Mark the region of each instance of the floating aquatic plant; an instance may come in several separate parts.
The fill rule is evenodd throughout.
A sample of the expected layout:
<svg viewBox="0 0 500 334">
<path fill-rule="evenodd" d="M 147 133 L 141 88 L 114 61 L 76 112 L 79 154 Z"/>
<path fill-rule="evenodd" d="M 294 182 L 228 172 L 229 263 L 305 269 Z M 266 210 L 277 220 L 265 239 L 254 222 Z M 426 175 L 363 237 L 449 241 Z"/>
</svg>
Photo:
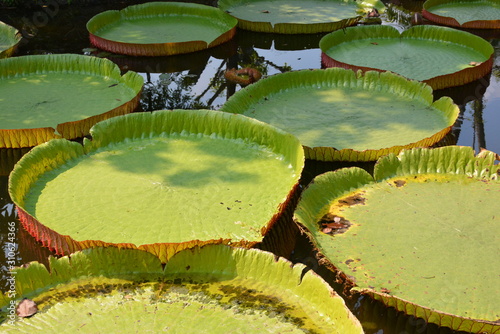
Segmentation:
<svg viewBox="0 0 500 334">
<path fill-rule="evenodd" d="M 248 333 L 284 332 L 299 333 L 337 333 L 341 334 L 362 333 L 361 325 L 346 307 L 344 301 L 317 275 L 301 264 L 293 265 L 283 258 L 277 258 L 271 253 L 253 249 L 237 249 L 221 245 L 212 245 L 180 252 L 171 258 L 163 269 L 161 261 L 152 254 L 138 250 L 120 249 L 112 247 L 87 250 L 58 259 L 50 257 L 50 269 L 34 261 L 25 268 L 16 268 L 16 287 L 19 297 L 37 306 L 38 312 L 29 317 L 22 318 L 14 315 L 6 318 L 0 326 L 2 332 L 22 331 L 36 328 L 43 332 L 77 332 L 92 333 L 118 330 L 122 333 L 153 332 L 171 331 L 181 333 L 195 333 L 199 332 L 226 333 L 237 331 Z M 10 300 L 7 295 L 0 295 L 0 308 L 9 315 Z"/>
<path fill-rule="evenodd" d="M 385 8 L 382 2 L 375 0 L 358 1 L 348 0 L 308 0 L 304 1 L 262 0 L 219 0 L 218 7 L 238 19 L 238 27 L 247 30 L 270 33 L 293 34 L 309 34 L 332 31 L 354 25 L 375 8 L 379 12 L 383 12 Z"/>
<path fill-rule="evenodd" d="M 500 198 L 500 166 L 495 163 L 495 153 L 484 151 L 476 156 L 470 147 L 449 146 L 435 149 L 416 148 L 380 158 L 376 163 L 373 177 L 364 170 L 356 167 L 342 169 L 317 176 L 303 193 L 295 214 L 296 221 L 304 227 L 308 235 L 323 257 L 323 261 L 351 291 L 369 295 L 388 306 L 431 323 L 473 333 L 495 333 L 500 330 L 499 317 L 500 301 L 492 290 L 500 274 L 496 261 L 499 250 L 496 238 L 500 232 L 500 218 L 497 205 Z"/>
<path fill-rule="evenodd" d="M 87 23 L 91 43 L 100 48 L 111 52 L 136 56 L 163 56 L 188 53 L 210 48 L 228 41 L 233 37 L 236 31 L 237 20 L 217 8 L 199 4 L 175 2 L 153 2 L 130 6 L 120 11 L 116 10 L 107 11 L 96 15 Z"/>
<path fill-rule="evenodd" d="M 0 148 L 10 148 L 31 147 L 55 138 L 75 139 L 87 135 L 91 127 L 99 121 L 132 112 L 138 105 L 143 84 L 143 78 L 132 70 L 121 76 L 120 70 L 114 63 L 106 59 L 71 54 L 24 56 L 3 59 L 0 63 L 0 90 L 2 94 L 0 101 Z"/>
<path fill-rule="evenodd" d="M 459 86 L 481 78 L 490 73 L 493 65 L 494 50 L 491 44 L 479 37 L 467 32 L 446 27 L 432 26 L 414 26 L 400 33 L 397 29 L 391 26 L 383 25 L 381 26 L 363 26 L 353 27 L 331 33 L 322 38 L 320 42 L 320 47 L 322 51 L 322 64 L 326 67 L 340 67 L 353 69 L 385 71 L 391 71 L 408 78 L 422 81 L 430 85 L 435 90 L 448 87 Z"/>
<path fill-rule="evenodd" d="M 397 153 L 404 148 L 431 146 L 440 140 L 448 133 L 458 117 L 458 107 L 447 97 L 433 102 L 432 89 L 427 85 L 417 81 L 409 80 L 389 72 L 383 73 L 372 71 L 364 73 L 339 68 L 323 70 L 309 70 L 295 71 L 276 75 L 263 79 L 236 93 L 224 104 L 221 110 L 246 115 L 271 124 L 295 135 L 304 146 L 306 158 L 315 160 L 332 161 L 374 161 L 381 156 L 390 153 Z"/>
<path fill-rule="evenodd" d="M 21 36 L 18 30 L 11 26 L 4 23 L 0 21 L 0 59 L 10 57 L 15 51 L 17 47 L 21 40 Z"/>
<path fill-rule="evenodd" d="M 138 113 L 113 118 L 95 125 L 90 132 L 92 139 L 81 144 L 62 139 L 54 140 L 34 148 L 17 163 L 9 178 L 9 192 L 18 209 L 21 224 L 38 240 L 58 254 L 70 254 L 83 248 L 111 245 L 148 250 L 165 261 L 181 249 L 212 243 L 222 243 L 247 247 L 261 245 L 265 236 L 287 214 L 291 217 L 289 205 L 294 198 L 304 162 L 302 147 L 295 137 L 271 126 L 244 116 L 206 110 L 179 110 Z M 279 255 L 295 245 L 282 241 L 292 229 L 283 227 L 274 249 Z"/>
<path fill-rule="evenodd" d="M 422 14 L 425 18 L 436 23 L 454 27 L 474 29 L 500 29 L 500 0 L 474 0 L 470 1 L 444 0 L 427 0 L 423 5 Z"/>
</svg>

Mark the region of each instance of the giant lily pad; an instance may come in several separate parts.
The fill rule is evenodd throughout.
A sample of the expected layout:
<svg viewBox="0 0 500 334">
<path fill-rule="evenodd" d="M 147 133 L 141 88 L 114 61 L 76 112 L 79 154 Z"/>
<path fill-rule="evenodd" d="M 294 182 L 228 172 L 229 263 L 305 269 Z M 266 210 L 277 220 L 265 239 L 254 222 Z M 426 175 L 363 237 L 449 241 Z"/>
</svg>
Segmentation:
<svg viewBox="0 0 500 334">
<path fill-rule="evenodd" d="M 143 80 L 136 72 L 128 72 L 122 76 L 118 67 L 109 60 L 79 55 L 62 54 L 58 55 L 24 56 L 5 59 L 0 62 L 0 90 L 3 94 L 0 98 L 0 147 L 9 148 L 31 147 L 53 138 L 61 138 L 74 139 L 87 135 L 92 125 L 101 120 L 133 111 L 139 103 Z"/>
<path fill-rule="evenodd" d="M 181 249 L 209 243 L 223 243 L 248 247 L 261 243 L 265 235 L 282 215 L 295 192 L 304 162 L 302 147 L 295 137 L 268 125 L 243 116 L 213 111 L 195 111 L 179 110 L 129 114 L 98 123 L 91 130 L 92 140 L 85 140 L 83 145 L 62 139 L 53 140 L 34 148 L 17 163 L 9 178 L 9 192 L 18 209 L 21 222 L 34 237 L 59 254 L 69 254 L 80 249 L 102 245 L 115 244 L 124 247 L 145 249 L 157 255 L 164 261 Z"/>
<path fill-rule="evenodd" d="M 4 23 L 0 21 L 0 59 L 8 57 L 14 52 L 21 39 L 21 35 L 19 33 L 15 28 Z"/>
<path fill-rule="evenodd" d="M 495 154 L 485 151 L 475 157 L 471 147 L 450 146 L 436 149 L 415 149 L 402 151 L 398 156 L 391 154 L 378 160 L 375 166 L 374 177 L 357 167 L 343 169 L 319 175 L 303 193 L 295 214 L 295 219 L 306 228 L 311 239 L 341 280 L 361 293 L 369 295 L 398 310 L 438 325 L 475 333 L 497 333 L 500 329 L 500 300 L 494 290 L 500 274 L 498 264 L 500 223 L 498 204 L 500 200 L 500 166 L 494 164 Z"/>
<path fill-rule="evenodd" d="M 344 301 L 317 275 L 310 271 L 304 273 L 306 267 L 302 264 L 294 265 L 282 258 L 275 259 L 273 254 L 259 250 L 235 249 L 221 245 L 213 245 L 190 251 L 184 251 L 171 258 L 164 270 L 158 258 L 151 254 L 137 250 L 110 248 L 88 250 L 58 259 L 50 258 L 50 272 L 42 265 L 36 262 L 31 263 L 28 268 L 17 268 L 16 275 L 18 296 L 28 298 L 37 304 L 38 312 L 29 318 L 8 317 L 0 327 L 2 333 L 30 331 L 34 328 L 44 333 L 99 333 L 103 332 L 142 333 L 150 332 L 195 333 L 336 333 L 346 334 L 363 332 L 360 324 L 346 307 Z M 0 307 L 8 313 L 9 300 L 5 294 L 0 300 Z"/>
<path fill-rule="evenodd" d="M 437 23 L 455 27 L 477 29 L 500 29 L 500 0 L 470 0 L 466 1 L 462 0 L 428 0 L 423 4 L 422 15 L 426 18 Z"/>
<path fill-rule="evenodd" d="M 275 75 L 259 81 L 233 95 L 222 107 L 224 111 L 244 114 L 279 127 L 297 136 L 303 145 L 308 159 L 328 161 L 375 161 L 378 157 L 390 153 L 398 153 L 402 148 L 430 146 L 442 139 L 450 130 L 459 115 L 458 107 L 447 97 L 433 102 L 432 89 L 427 85 L 417 81 L 412 81 L 389 72 L 381 73 L 374 71 L 364 73 L 338 68 L 323 70 L 307 70 L 291 72 Z"/>
<path fill-rule="evenodd" d="M 114 10 L 104 12 L 96 15 L 87 24 L 87 28 L 90 34 L 90 41 L 99 48 L 116 53 L 138 56 L 161 56 L 187 53 L 201 50 L 218 45 L 231 39 L 236 31 L 237 20 L 218 9 L 205 5 L 175 2 L 154 2 L 130 6 L 120 11 Z"/>
<path fill-rule="evenodd" d="M 326 67 L 340 67 L 365 70 L 390 71 L 397 73 L 411 79 L 419 80 L 427 83 L 434 89 L 439 89 L 466 84 L 487 75 L 492 69 L 494 53 L 492 45 L 483 39 L 470 33 L 445 27 L 431 26 L 414 26 L 400 33 L 396 28 L 389 26 L 358 26 L 328 34 L 320 42 L 320 47 L 322 51 L 322 64 Z"/>
<path fill-rule="evenodd" d="M 385 9 L 383 3 L 377 0 L 356 1 L 352 0 L 295 0 L 291 1 L 279 0 L 220 0 L 217 6 L 238 19 L 238 27 L 243 29 L 261 32 L 291 34 L 305 34 L 328 32 L 356 24 L 362 17 L 375 8 L 380 12 Z"/>
</svg>

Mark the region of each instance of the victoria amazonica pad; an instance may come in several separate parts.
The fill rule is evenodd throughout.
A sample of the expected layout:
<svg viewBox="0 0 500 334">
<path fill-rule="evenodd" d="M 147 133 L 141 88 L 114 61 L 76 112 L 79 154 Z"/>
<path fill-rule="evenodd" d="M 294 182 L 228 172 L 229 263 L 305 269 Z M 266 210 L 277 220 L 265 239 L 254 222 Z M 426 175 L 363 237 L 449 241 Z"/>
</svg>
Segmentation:
<svg viewBox="0 0 500 334">
<path fill-rule="evenodd" d="M 422 15 L 429 20 L 437 23 L 454 27 L 477 29 L 500 29 L 500 0 L 472 0 L 467 1 L 447 0 L 427 0 L 423 5 Z"/>
<path fill-rule="evenodd" d="M 414 26 L 400 33 L 397 29 L 391 26 L 361 26 L 348 28 L 344 30 L 332 32 L 321 39 L 320 46 L 322 53 L 322 64 L 326 67 L 340 67 L 365 70 L 392 71 L 408 78 L 425 82 L 435 89 L 462 85 L 481 78 L 491 72 L 493 62 L 494 50 L 491 44 L 479 37 L 467 32 L 445 27 L 431 26 Z"/>
<path fill-rule="evenodd" d="M 223 105 L 222 110 L 246 115 L 279 127 L 297 136 L 305 148 L 306 158 L 327 161 L 374 161 L 379 157 L 391 152 L 398 153 L 403 147 L 415 147 L 430 146 L 442 139 L 451 128 L 458 116 L 459 109 L 447 96 L 433 103 L 432 89 L 427 85 L 417 81 L 409 80 L 389 72 L 381 73 L 372 70 L 364 73 L 337 68 L 322 70 L 306 70 L 290 72 L 276 75 L 263 79 L 236 93 Z"/>
<path fill-rule="evenodd" d="M 162 56 L 194 52 L 221 44 L 231 39 L 236 31 L 237 20 L 226 13 L 214 7 L 198 4 L 174 2 L 155 2 L 130 6 L 120 11 L 114 10 L 103 12 L 93 17 L 87 24 L 91 42 L 97 47 L 111 52 L 136 56 Z"/>
<path fill-rule="evenodd" d="M 15 50 L 21 39 L 21 36 L 17 29 L 4 23 L 0 21 L 0 59 L 9 57 Z"/>
<path fill-rule="evenodd" d="M 363 16 L 374 8 L 381 12 L 386 8 L 379 0 L 371 0 L 359 2 L 352 0 L 294 0 L 290 1 L 278 0 L 219 0 L 218 7 L 238 19 L 238 26 L 243 29 L 261 32 L 291 34 L 298 34 L 328 32 L 356 24 Z"/>
<path fill-rule="evenodd" d="M 294 265 L 283 258 L 276 258 L 274 254 L 255 249 L 232 248 L 224 245 L 210 245 L 205 247 L 182 251 L 170 259 L 164 269 L 160 260 L 152 254 L 138 250 L 109 247 L 85 250 L 60 259 L 50 258 L 50 269 L 34 261 L 26 268 L 16 268 L 16 291 L 19 297 L 29 298 L 38 308 L 38 312 L 29 318 L 6 319 L 0 326 L 2 333 L 31 331 L 35 328 L 42 333 L 158 333 L 163 332 L 186 333 L 313 333 L 360 334 L 364 332 L 359 322 L 347 308 L 343 300 L 324 280 L 301 264 Z M 7 294 L 0 294 L 0 308 L 7 315 L 10 302 Z"/>
<path fill-rule="evenodd" d="M 196 111 L 178 110 L 131 114 L 98 123 L 91 130 L 92 140 L 85 140 L 84 145 L 64 140 L 54 140 L 33 149 L 18 162 L 10 176 L 10 194 L 19 209 L 21 222 L 32 235 L 59 254 L 68 254 L 76 250 L 98 245 L 115 244 L 125 247 L 140 248 L 156 254 L 164 261 L 180 249 L 208 243 L 227 243 L 249 247 L 262 242 L 264 236 L 283 213 L 298 184 L 304 162 L 303 148 L 295 137 L 271 126 L 247 117 L 214 111 Z"/>
<path fill-rule="evenodd" d="M 500 274 L 498 265 L 500 221 L 497 208 L 500 197 L 500 166 L 495 164 L 495 153 L 485 151 L 475 157 L 471 147 L 448 146 L 436 149 L 415 149 L 402 151 L 398 156 L 391 154 L 378 160 L 375 166 L 373 177 L 364 170 L 356 167 L 343 169 L 318 176 L 303 193 L 295 213 L 295 219 L 305 227 L 309 236 L 330 267 L 347 286 L 380 300 L 388 306 L 429 322 L 455 330 L 476 333 L 497 333 L 500 328 L 499 320 L 500 300 L 494 290 Z"/>
<path fill-rule="evenodd" d="M 88 135 L 90 127 L 97 122 L 111 117 L 128 113 L 134 110 L 138 105 L 144 80 L 137 73 L 130 71 L 123 75 L 114 63 L 106 59 L 80 55 L 62 54 L 60 55 L 47 55 L 25 56 L 3 59 L 0 63 L 0 90 L 2 94 L 0 101 L 0 148 L 15 148 L 35 146 L 53 138 L 75 139 Z"/>
</svg>

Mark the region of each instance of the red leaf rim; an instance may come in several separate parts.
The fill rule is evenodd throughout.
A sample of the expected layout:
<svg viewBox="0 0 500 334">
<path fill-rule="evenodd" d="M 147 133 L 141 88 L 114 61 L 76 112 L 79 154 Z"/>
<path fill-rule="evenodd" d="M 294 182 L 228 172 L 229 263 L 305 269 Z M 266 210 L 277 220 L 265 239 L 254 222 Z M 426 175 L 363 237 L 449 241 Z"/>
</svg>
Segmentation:
<svg viewBox="0 0 500 334">
<path fill-rule="evenodd" d="M 167 56 L 194 52 L 214 47 L 230 40 L 236 35 L 236 27 L 234 27 L 221 35 L 209 44 L 204 41 L 194 41 L 171 43 L 153 43 L 147 44 L 127 43 L 109 40 L 90 33 L 89 36 L 91 44 L 103 50 L 119 54 L 124 54 L 134 56 Z"/>
<path fill-rule="evenodd" d="M 264 237 L 261 242 L 244 240 L 236 241 L 220 238 L 221 239 L 202 240 L 196 239 L 178 243 L 160 243 L 137 245 L 130 243 L 111 243 L 99 240 L 90 240 L 78 241 L 67 235 L 63 235 L 44 225 L 35 218 L 20 207 L 16 205 L 19 220 L 26 231 L 45 247 L 61 256 L 68 255 L 87 248 L 91 248 L 113 246 L 120 248 L 128 248 L 145 250 L 159 257 L 162 263 L 166 263 L 172 256 L 182 250 L 209 244 L 222 244 L 247 248 L 257 247 L 266 250 L 272 250 L 284 256 L 289 256 L 293 248 L 294 244 L 286 244 L 286 240 L 290 240 L 290 231 L 294 232 L 292 224 L 288 226 L 297 203 L 300 186 L 297 182 L 287 196 L 287 197 L 278 207 L 278 212 L 276 212 L 265 226 L 261 228 L 261 233 Z M 287 231 L 287 238 L 283 238 L 279 235 L 283 230 Z"/>
<path fill-rule="evenodd" d="M 455 18 L 438 15 L 430 12 L 425 9 L 422 9 L 422 16 L 427 19 L 435 23 L 448 26 L 461 28 L 480 29 L 500 29 L 500 20 L 475 20 L 466 22 L 461 25 Z"/>
<path fill-rule="evenodd" d="M 240 19 L 236 17 L 238 20 L 238 27 L 241 29 L 258 32 L 284 34 L 313 34 L 325 32 L 330 32 L 357 24 L 362 18 L 362 16 L 357 16 L 355 17 L 341 20 L 336 22 L 314 23 L 309 24 L 293 23 L 278 23 L 273 26 L 270 22 L 258 22 Z"/>
</svg>

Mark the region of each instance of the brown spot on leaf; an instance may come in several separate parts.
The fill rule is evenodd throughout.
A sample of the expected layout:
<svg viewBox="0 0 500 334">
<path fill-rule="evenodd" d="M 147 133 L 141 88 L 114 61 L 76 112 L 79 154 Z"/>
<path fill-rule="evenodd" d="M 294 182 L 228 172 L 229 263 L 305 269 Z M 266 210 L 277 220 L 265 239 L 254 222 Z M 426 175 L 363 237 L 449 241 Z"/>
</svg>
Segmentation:
<svg viewBox="0 0 500 334">
<path fill-rule="evenodd" d="M 342 205 L 350 206 L 360 204 L 365 204 L 365 198 L 360 195 L 362 194 L 355 194 L 353 195 L 339 200 L 339 204 Z"/>
<path fill-rule="evenodd" d="M 390 294 L 390 290 L 386 288 L 382 287 L 381 290 L 382 293 Z"/>
<path fill-rule="evenodd" d="M 396 186 L 397 187 L 401 187 L 405 185 L 406 183 L 406 181 L 402 180 L 394 180 L 393 182 Z"/>
<path fill-rule="evenodd" d="M 342 217 L 330 213 L 326 213 L 321 219 L 318 223 L 321 231 L 326 234 L 340 234 L 346 232 L 348 228 L 352 225 L 349 221 Z"/>
<path fill-rule="evenodd" d="M 20 317 L 29 317 L 37 313 L 38 312 L 38 308 L 35 302 L 29 299 L 23 299 L 18 305 L 16 311 L 17 315 Z"/>
<path fill-rule="evenodd" d="M 328 234 L 332 232 L 332 228 L 326 227 L 328 228 L 323 228 L 322 232 L 326 234 Z"/>
</svg>

